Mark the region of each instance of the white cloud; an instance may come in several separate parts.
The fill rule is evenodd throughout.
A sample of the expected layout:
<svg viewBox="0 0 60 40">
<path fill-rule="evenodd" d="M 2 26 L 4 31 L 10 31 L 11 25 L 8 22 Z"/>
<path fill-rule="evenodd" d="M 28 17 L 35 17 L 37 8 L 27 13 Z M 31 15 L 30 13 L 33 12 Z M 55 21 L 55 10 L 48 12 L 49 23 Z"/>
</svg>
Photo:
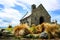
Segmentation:
<svg viewBox="0 0 60 40">
<path fill-rule="evenodd" d="M 23 9 L 27 9 L 27 7 L 21 3 L 19 3 L 15 0 L 0 0 L 0 4 L 2 4 L 7 8 L 14 6 L 16 5 L 14 4 L 21 5 L 19 6 L 23 7 Z"/>
<path fill-rule="evenodd" d="M 14 26 L 20 24 L 20 21 L 18 20 L 14 20 L 12 21 L 11 21 L 10 25 Z"/>
<path fill-rule="evenodd" d="M 17 0 L 19 1 L 27 3 L 31 5 L 34 4 L 38 5 L 36 6 L 40 5 L 41 2 L 48 11 L 52 11 L 58 9 L 60 9 L 60 4 L 58 0 Z"/>
<path fill-rule="evenodd" d="M 18 21 L 20 20 L 21 17 L 21 13 L 18 11 L 10 8 L 9 9 L 4 9 L 4 11 L 3 12 L 0 12 L 0 16 L 1 18 L 10 18 L 12 21 L 11 21 L 11 24 L 17 24 L 16 21 L 19 23 Z M 14 21 L 15 19 L 16 21 Z M 12 23 L 15 22 L 15 23 Z M 12 22 L 13 21 L 13 22 Z"/>
<path fill-rule="evenodd" d="M 1 12 L 0 10 L 0 19 L 1 17 L 0 22 L 0 27 L 5 27 L 9 25 L 9 24 L 14 25 L 12 26 L 19 24 L 17 23 L 21 23 L 19 21 L 22 15 L 22 13 L 19 13 L 21 12 L 17 10 L 10 7 L 16 6 L 14 5 L 17 3 L 16 0 L 0 0 L 0 5 L 1 3 L 4 7 L 4 10 L 3 8 Z M 8 19 L 6 21 L 8 21 L 10 18 L 11 22 L 6 22 L 5 22 L 4 23 L 5 19 Z M 3 22 L 3 20 L 4 20 L 4 21 Z"/>
<path fill-rule="evenodd" d="M 19 11 L 9 8 L 10 9 L 4 9 L 4 11 L 2 12 L 0 12 L 0 17 L 8 17 L 14 19 L 19 19 L 20 15 L 21 17 L 21 13 L 19 13 Z"/>
<path fill-rule="evenodd" d="M 37 1 L 35 0 L 16 0 L 18 1 L 30 4 L 31 5 L 37 3 Z"/>
<path fill-rule="evenodd" d="M 58 0 L 45 0 L 41 1 L 41 2 L 48 11 L 53 11 L 59 9 L 60 9 L 60 2 L 59 4 Z"/>
<path fill-rule="evenodd" d="M 16 2 L 15 4 L 19 5 L 20 6 L 24 9 L 29 9 L 26 7 L 27 6 L 22 3 Z"/>
<path fill-rule="evenodd" d="M 60 9 L 60 2 L 57 0 L 6 0 L 4 1 L 5 0 L 0 0 L 0 3 L 4 4 L 7 8 L 13 6 L 15 5 L 13 4 L 15 4 L 19 5 L 23 7 L 23 9 L 29 9 L 25 6 L 27 5 L 22 4 L 24 3 L 32 5 L 32 4 L 36 4 L 38 6 L 41 2 L 43 4 L 45 8 L 49 11 L 53 10 Z M 19 3 L 18 1 L 19 1 L 21 2 Z"/>
<path fill-rule="evenodd" d="M 13 0 L 0 0 L 0 4 L 2 4 L 7 8 L 13 6 L 15 5 L 13 4 L 17 1 Z"/>
<path fill-rule="evenodd" d="M 13 6 L 15 5 L 13 4 L 15 4 L 19 5 L 23 7 L 23 9 L 29 9 L 25 6 L 27 5 L 22 4 L 24 3 L 32 5 L 32 4 L 36 4 L 38 6 L 41 2 L 43 4 L 45 8 L 49 11 L 53 10 L 60 9 L 60 4 L 58 0 L 5 0 L 4 2 L 4 0 L 0 0 L 0 3 L 4 4 L 7 8 Z M 19 1 L 21 2 L 19 3 L 18 1 Z"/>
</svg>

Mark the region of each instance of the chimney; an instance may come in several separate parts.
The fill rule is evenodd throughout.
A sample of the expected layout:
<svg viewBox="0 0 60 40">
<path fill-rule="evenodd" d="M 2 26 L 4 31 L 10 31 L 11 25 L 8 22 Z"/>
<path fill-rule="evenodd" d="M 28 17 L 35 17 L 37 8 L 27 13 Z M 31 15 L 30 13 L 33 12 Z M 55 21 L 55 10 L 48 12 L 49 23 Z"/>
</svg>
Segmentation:
<svg viewBox="0 0 60 40">
<path fill-rule="evenodd" d="M 34 3 L 32 6 L 32 9 L 35 9 L 36 7 L 36 5 Z"/>
</svg>

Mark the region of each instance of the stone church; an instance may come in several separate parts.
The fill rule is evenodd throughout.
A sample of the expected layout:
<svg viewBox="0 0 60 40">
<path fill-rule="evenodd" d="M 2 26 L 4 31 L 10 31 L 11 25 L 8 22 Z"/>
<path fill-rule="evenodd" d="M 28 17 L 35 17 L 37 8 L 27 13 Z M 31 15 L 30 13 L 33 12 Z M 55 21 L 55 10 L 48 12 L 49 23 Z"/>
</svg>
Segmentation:
<svg viewBox="0 0 60 40">
<path fill-rule="evenodd" d="M 37 25 L 43 23 L 43 22 L 47 22 L 50 23 L 51 21 L 51 17 L 42 4 L 40 4 L 37 8 L 35 4 L 34 4 L 30 7 L 32 8 L 31 12 L 26 14 L 27 15 L 24 15 L 20 21 L 20 23 L 28 23 L 29 25 L 33 24 Z"/>
</svg>

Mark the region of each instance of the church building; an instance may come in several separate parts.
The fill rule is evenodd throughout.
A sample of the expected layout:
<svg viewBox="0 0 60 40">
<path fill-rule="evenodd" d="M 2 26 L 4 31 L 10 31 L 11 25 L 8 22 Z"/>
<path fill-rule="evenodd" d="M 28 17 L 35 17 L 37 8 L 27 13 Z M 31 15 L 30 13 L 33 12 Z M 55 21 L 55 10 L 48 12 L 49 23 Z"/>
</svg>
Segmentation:
<svg viewBox="0 0 60 40">
<path fill-rule="evenodd" d="M 21 20 L 20 19 L 20 23 L 28 23 L 29 25 L 33 24 L 37 25 L 43 23 L 43 22 L 47 22 L 50 23 L 51 21 L 51 17 L 47 11 L 41 3 L 37 8 L 35 4 L 34 4 L 30 7 L 32 8 L 31 12 L 30 12 L 23 16 Z"/>
</svg>

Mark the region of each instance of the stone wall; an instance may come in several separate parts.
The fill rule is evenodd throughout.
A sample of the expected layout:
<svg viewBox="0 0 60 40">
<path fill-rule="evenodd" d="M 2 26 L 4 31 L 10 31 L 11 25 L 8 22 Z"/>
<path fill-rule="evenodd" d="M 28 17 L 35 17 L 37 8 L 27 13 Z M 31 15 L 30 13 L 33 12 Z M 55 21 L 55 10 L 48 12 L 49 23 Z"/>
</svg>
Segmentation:
<svg viewBox="0 0 60 40">
<path fill-rule="evenodd" d="M 50 22 L 51 18 L 50 20 L 50 16 L 46 10 L 43 6 L 44 5 L 39 5 L 37 8 L 32 10 L 32 17 L 31 15 L 32 24 L 34 24 L 38 25 L 40 20 L 39 20 L 41 16 L 44 18 L 44 22 Z"/>
</svg>

